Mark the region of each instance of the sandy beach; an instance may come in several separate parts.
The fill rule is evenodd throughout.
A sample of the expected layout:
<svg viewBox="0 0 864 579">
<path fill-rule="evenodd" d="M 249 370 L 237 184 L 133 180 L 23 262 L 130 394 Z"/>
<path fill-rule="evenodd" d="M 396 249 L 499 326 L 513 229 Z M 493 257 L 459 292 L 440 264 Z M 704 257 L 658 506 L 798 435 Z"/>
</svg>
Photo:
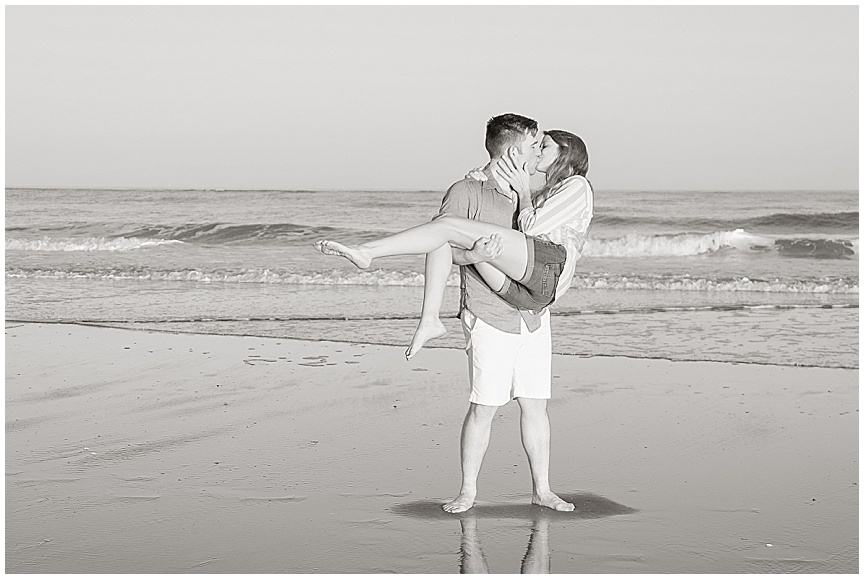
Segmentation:
<svg viewBox="0 0 864 579">
<path fill-rule="evenodd" d="M 465 353 L 455 349 L 429 349 L 407 363 L 399 347 L 230 336 L 186 335 L 71 325 L 6 323 L 6 572 L 209 572 L 444 573 L 487 569 L 494 573 L 518 573 L 523 566 L 555 572 L 727 572 L 858 572 L 858 370 L 560 356 L 554 357 L 552 488 L 577 504 L 575 514 L 560 514 L 529 505 L 530 477 L 519 439 L 517 406 L 502 407 L 481 475 L 480 503 L 463 516 L 446 515 L 438 507 L 459 490 L 458 435 L 467 402 Z"/>
</svg>

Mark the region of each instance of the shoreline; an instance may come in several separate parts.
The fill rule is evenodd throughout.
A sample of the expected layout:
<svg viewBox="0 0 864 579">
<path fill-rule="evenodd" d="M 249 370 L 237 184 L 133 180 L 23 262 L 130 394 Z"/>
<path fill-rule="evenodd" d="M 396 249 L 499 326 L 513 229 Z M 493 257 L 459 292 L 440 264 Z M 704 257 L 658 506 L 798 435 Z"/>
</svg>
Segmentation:
<svg viewBox="0 0 864 579">
<path fill-rule="evenodd" d="M 858 370 L 745 364 L 553 355 L 553 397 L 549 405 L 553 441 L 551 477 L 553 490 L 577 502 L 577 512 L 569 518 L 531 508 L 528 470 L 519 439 L 517 404 L 501 406 L 481 476 L 478 505 L 464 516 L 444 516 L 437 511 L 459 489 L 458 436 L 468 401 L 465 353 L 447 348 L 428 348 L 406 363 L 400 347 L 278 338 L 176 333 L 86 325 L 27 323 L 6 329 L 6 572 L 457 572 L 465 555 L 481 548 L 493 572 L 516 572 L 525 550 L 541 538 L 548 542 L 553 572 L 855 572 L 858 568 Z"/>
<path fill-rule="evenodd" d="M 386 341 L 339 340 L 333 339 L 274 336 L 261 333 L 228 333 L 197 330 L 165 329 L 155 327 L 164 324 L 175 324 L 190 323 L 186 321 L 146 322 L 99 322 L 77 321 L 34 321 L 7 319 L 5 324 L 38 325 L 65 325 L 123 330 L 135 332 L 149 332 L 179 335 L 190 335 L 258 338 L 341 344 L 359 345 L 363 344 L 401 348 L 407 347 L 407 343 L 403 345 Z M 859 366 L 823 365 L 800 363 L 783 363 L 748 360 L 720 360 L 697 358 L 688 358 L 678 359 L 668 356 L 640 356 L 621 354 L 583 354 L 553 351 L 553 355 L 582 359 L 603 359 L 652 360 L 682 363 L 712 363 L 740 365 L 770 366 L 796 368 L 820 368 L 827 369 L 860 370 Z M 461 351 L 465 349 L 455 345 L 438 345 L 434 343 L 424 345 L 424 349 L 437 349 Z M 455 327 L 448 329 L 448 335 L 456 334 L 459 329 L 454 323 L 458 318 L 441 318 Z M 858 309 L 858 305 L 840 305 L 829 308 L 815 306 L 811 309 Z M 267 323 L 287 321 L 273 318 L 264 320 L 238 320 L 242 323 L 263 322 Z M 399 321 L 416 322 L 419 318 L 400 318 Z M 209 323 L 215 320 L 192 320 L 192 323 Z M 310 321 L 306 318 L 289 320 L 295 322 Z M 340 318 L 331 321 L 342 321 Z"/>
</svg>

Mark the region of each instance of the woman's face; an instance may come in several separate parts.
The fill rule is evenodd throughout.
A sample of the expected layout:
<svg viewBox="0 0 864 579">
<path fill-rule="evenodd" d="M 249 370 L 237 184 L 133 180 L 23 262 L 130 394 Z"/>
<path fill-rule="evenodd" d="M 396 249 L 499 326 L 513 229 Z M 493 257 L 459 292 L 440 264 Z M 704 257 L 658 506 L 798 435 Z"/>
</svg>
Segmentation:
<svg viewBox="0 0 864 579">
<path fill-rule="evenodd" d="M 541 142 L 540 155 L 536 170 L 545 173 L 558 157 L 559 147 L 555 141 L 547 134 L 545 134 Z"/>
</svg>

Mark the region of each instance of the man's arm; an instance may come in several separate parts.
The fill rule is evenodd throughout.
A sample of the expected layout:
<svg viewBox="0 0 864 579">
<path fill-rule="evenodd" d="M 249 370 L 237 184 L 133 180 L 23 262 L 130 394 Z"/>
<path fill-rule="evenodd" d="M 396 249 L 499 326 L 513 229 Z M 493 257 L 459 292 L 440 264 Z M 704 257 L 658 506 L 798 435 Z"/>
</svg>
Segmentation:
<svg viewBox="0 0 864 579">
<path fill-rule="evenodd" d="M 465 250 L 451 247 L 452 253 L 453 263 L 460 266 L 471 265 L 477 263 L 470 254 L 471 250 Z"/>
<path fill-rule="evenodd" d="M 448 214 L 466 218 L 473 218 L 471 198 L 472 194 L 471 188 L 474 187 L 477 181 L 462 180 L 453 184 L 447 191 L 442 201 L 438 216 L 442 216 Z M 471 254 L 472 250 L 467 250 L 456 248 L 452 248 L 453 263 L 457 265 L 470 265 L 478 262 L 477 255 Z"/>
</svg>

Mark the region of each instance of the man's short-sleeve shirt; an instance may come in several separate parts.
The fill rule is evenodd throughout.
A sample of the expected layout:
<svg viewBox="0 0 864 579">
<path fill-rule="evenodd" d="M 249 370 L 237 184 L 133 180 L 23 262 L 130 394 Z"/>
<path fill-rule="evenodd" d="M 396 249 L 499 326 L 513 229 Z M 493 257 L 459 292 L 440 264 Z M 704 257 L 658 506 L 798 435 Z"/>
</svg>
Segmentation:
<svg viewBox="0 0 864 579">
<path fill-rule="evenodd" d="M 479 181 L 469 178 L 464 179 L 453 184 L 444 196 L 439 214 L 447 214 L 494 224 L 502 227 L 515 228 L 516 198 L 500 190 L 494 177 L 487 170 L 487 181 Z M 540 327 L 541 312 L 534 313 L 526 310 L 519 310 L 503 300 L 485 284 L 474 266 L 460 266 L 460 318 L 465 309 L 495 328 L 508 333 L 520 333 L 522 319 L 531 332 Z"/>
</svg>

